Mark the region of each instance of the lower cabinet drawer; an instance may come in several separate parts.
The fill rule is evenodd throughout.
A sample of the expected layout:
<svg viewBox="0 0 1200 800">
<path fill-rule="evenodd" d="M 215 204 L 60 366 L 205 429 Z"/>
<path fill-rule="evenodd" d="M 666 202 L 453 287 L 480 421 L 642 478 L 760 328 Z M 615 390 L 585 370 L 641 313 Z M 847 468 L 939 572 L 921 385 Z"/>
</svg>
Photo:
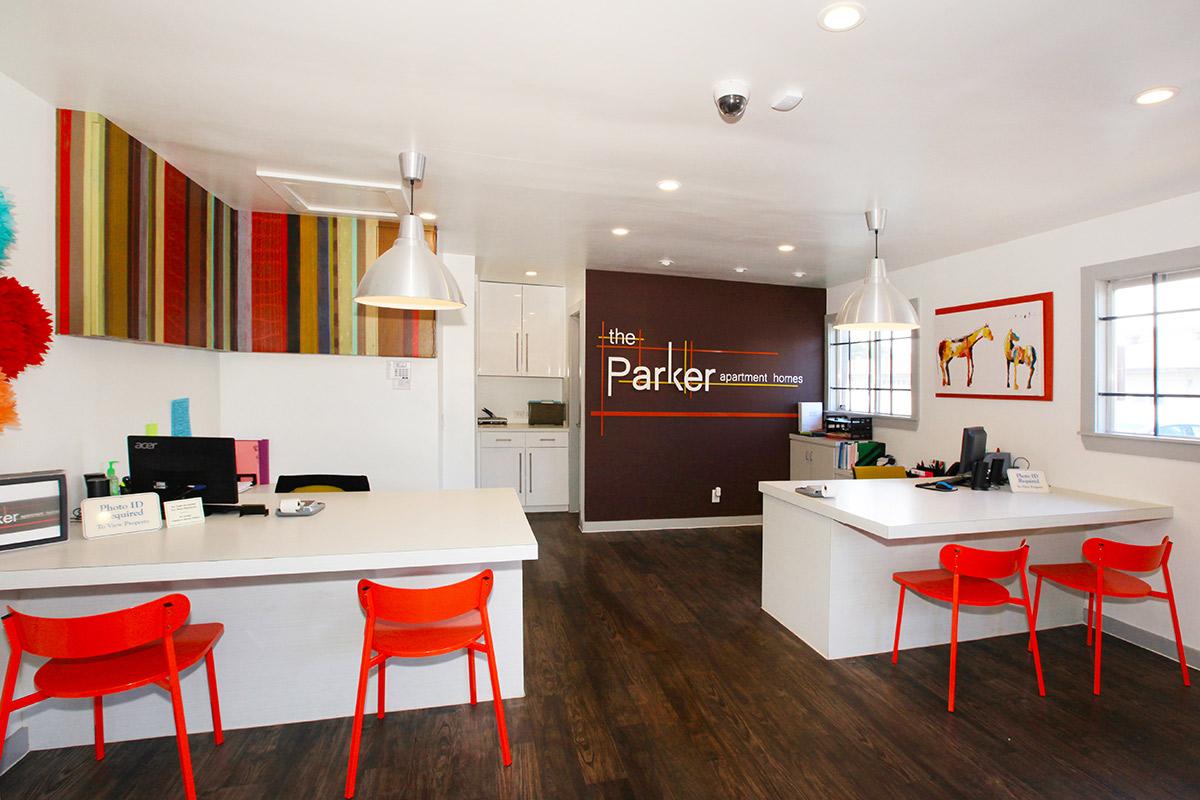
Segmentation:
<svg viewBox="0 0 1200 800">
<path fill-rule="evenodd" d="M 562 447 L 564 448 L 568 446 L 568 432 L 555 430 L 541 431 L 534 430 L 526 433 L 526 446 L 530 448 L 543 447 Z"/>
<path fill-rule="evenodd" d="M 478 433 L 479 439 L 479 446 L 485 448 L 525 448 L 527 434 L 522 431 L 482 431 Z"/>
</svg>

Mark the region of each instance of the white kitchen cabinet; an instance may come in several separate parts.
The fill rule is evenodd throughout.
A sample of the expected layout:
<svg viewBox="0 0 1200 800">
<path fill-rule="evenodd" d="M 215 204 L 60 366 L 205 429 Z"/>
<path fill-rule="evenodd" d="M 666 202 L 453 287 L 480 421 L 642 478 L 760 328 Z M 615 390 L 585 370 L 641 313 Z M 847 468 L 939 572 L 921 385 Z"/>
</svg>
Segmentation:
<svg viewBox="0 0 1200 800">
<path fill-rule="evenodd" d="M 565 373 L 566 313 L 565 304 L 565 290 L 559 287 L 525 285 L 523 289 L 522 306 L 522 323 L 524 374 L 539 377 L 562 377 Z"/>
<path fill-rule="evenodd" d="M 477 348 L 478 368 L 479 374 L 504 375 L 519 375 L 523 350 L 522 333 L 522 286 L 514 284 L 480 282 L 477 300 Z"/>
<path fill-rule="evenodd" d="M 521 497 L 524 489 L 525 448 L 487 447 L 480 446 L 478 453 L 478 488 L 513 488 Z"/>
<path fill-rule="evenodd" d="M 558 287 L 486 282 L 480 282 L 477 306 L 477 341 L 478 373 L 482 375 L 552 377 L 562 377 L 565 373 L 565 344 L 566 336 L 565 289 Z"/>
<path fill-rule="evenodd" d="M 836 469 L 838 440 L 815 437 L 790 438 L 790 480 L 828 480 L 854 477 L 851 472 Z"/>
<path fill-rule="evenodd" d="M 568 434 L 565 429 L 547 429 L 509 430 L 479 430 L 477 438 L 477 487 L 482 488 L 511 488 L 516 492 L 523 506 L 532 511 L 549 511 L 566 510 L 569 500 L 569 463 Z"/>
</svg>

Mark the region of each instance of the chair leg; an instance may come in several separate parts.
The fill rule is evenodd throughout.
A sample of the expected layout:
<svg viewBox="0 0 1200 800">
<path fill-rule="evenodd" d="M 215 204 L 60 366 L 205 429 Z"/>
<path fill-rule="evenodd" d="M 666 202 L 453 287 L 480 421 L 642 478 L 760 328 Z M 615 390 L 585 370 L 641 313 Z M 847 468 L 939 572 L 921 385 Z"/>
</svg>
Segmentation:
<svg viewBox="0 0 1200 800">
<path fill-rule="evenodd" d="M 1035 593 L 1032 609 L 1031 636 L 1026 650 L 1032 652 L 1034 644 L 1032 631 L 1036 629 L 1036 625 L 1040 604 L 1040 596 L 1042 585 L 1042 576 L 1039 575 L 1036 582 Z"/>
<path fill-rule="evenodd" d="M 219 699 L 213 652 L 211 649 L 205 659 L 211 713 L 215 745 L 221 745 L 224 740 L 221 720 Z"/>
<path fill-rule="evenodd" d="M 368 653 L 364 652 L 361 664 L 350 750 L 345 794 L 345 798 L 353 798 L 355 793 L 356 773 L 359 754 L 367 688 L 367 679 L 369 667 L 369 660 Z"/>
<path fill-rule="evenodd" d="M 1163 565 L 1167 583 L 1167 598 L 1171 615 L 1183 680 L 1184 686 L 1190 686 L 1190 678 L 1186 660 L 1184 646 L 1182 642 L 1180 625 L 1173 590 L 1170 584 L 1170 578 Z"/>
<path fill-rule="evenodd" d="M 956 681 L 957 647 L 958 643 L 957 639 L 958 627 L 959 605 L 956 598 L 952 605 L 952 619 L 950 649 L 950 668 L 949 683 L 948 712 L 954 712 Z"/>
<path fill-rule="evenodd" d="M 187 735 L 183 704 L 180 688 L 178 673 L 167 678 L 168 688 L 171 696 L 176 732 L 177 743 L 185 792 L 186 800 L 196 800 L 193 772 Z"/>
<path fill-rule="evenodd" d="M 1097 592 L 1096 596 L 1094 626 L 1095 624 L 1094 647 L 1094 680 L 1093 693 L 1097 696 L 1101 694 L 1101 667 L 1102 645 L 1102 594 Z"/>
<path fill-rule="evenodd" d="M 105 756 L 104 725 L 102 697 L 97 695 L 93 700 L 94 723 L 95 737 L 95 760 L 99 761 L 103 760 Z"/>
<path fill-rule="evenodd" d="M 10 640 L 10 654 L 4 679 L 2 692 L 0 692 L 0 760 L 3 756 L 4 747 L 15 691 L 15 686 L 22 655 L 20 649 L 11 647 L 11 638 Z"/>
<path fill-rule="evenodd" d="M 899 595 L 898 609 L 892 657 L 892 664 L 898 663 L 898 650 L 905 597 L 905 587 L 901 584 Z"/>
<path fill-rule="evenodd" d="M 1023 571 L 1020 576 L 1023 596 L 1023 607 L 1025 611 L 1030 631 L 1030 640 L 1034 661 L 1039 693 L 1043 698 L 1046 694 L 1039 650 L 1036 638 L 1036 625 L 1033 610 L 1030 604 L 1027 580 Z"/>
<path fill-rule="evenodd" d="M 1093 642 L 1094 609 L 1095 597 L 1095 593 L 1089 593 L 1088 598 L 1087 624 L 1086 639 L 1087 646 L 1092 646 Z"/>
<path fill-rule="evenodd" d="M 475 650 L 468 646 L 467 651 L 469 672 L 470 705 L 477 705 L 476 667 L 475 660 Z"/>
<path fill-rule="evenodd" d="M 386 673 L 387 659 L 385 658 L 378 663 L 377 672 L 377 686 L 378 690 L 377 715 L 377 719 L 384 719 L 385 715 L 386 679 Z"/>
<path fill-rule="evenodd" d="M 504 714 L 495 655 L 490 635 L 488 636 L 485 652 L 488 662 L 498 733 L 501 749 L 502 761 L 505 766 L 511 765 L 512 759 Z"/>
</svg>

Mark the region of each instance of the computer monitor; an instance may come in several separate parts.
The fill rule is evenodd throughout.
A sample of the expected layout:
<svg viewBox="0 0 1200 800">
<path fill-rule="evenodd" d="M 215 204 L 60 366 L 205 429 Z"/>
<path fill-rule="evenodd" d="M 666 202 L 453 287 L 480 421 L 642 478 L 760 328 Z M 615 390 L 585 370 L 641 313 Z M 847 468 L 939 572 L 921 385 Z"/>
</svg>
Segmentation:
<svg viewBox="0 0 1200 800">
<path fill-rule="evenodd" d="M 964 427 L 963 432 L 958 474 L 968 476 L 972 474 L 977 463 L 983 460 L 986 452 L 986 432 L 984 427 Z"/>
<path fill-rule="evenodd" d="M 165 501 L 194 497 L 200 497 L 206 505 L 236 504 L 238 500 L 235 443 L 234 438 L 198 437 L 132 436 L 128 436 L 128 459 L 131 489 L 135 492 L 155 492 Z"/>
</svg>

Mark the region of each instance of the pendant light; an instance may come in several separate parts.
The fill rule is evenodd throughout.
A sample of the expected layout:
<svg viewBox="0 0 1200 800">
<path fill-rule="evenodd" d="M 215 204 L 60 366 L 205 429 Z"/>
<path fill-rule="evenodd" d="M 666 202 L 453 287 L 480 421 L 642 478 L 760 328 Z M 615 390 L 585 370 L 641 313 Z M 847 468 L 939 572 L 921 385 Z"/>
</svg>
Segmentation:
<svg viewBox="0 0 1200 800">
<path fill-rule="evenodd" d="M 849 296 L 835 319 L 834 328 L 840 330 L 906 331 L 919 328 L 919 321 L 916 311 L 906 297 L 888 280 L 884 260 L 879 257 L 878 246 L 878 237 L 886 222 L 886 209 L 875 208 L 865 213 L 867 225 L 875 237 L 875 255 L 863 283 Z"/>
<path fill-rule="evenodd" d="M 410 186 L 410 213 L 401 216 L 399 235 L 394 245 L 373 262 L 358 285 L 354 300 L 359 304 L 388 308 L 420 310 L 451 310 L 465 307 L 457 282 L 438 257 L 429 249 L 424 236 L 424 223 L 415 213 L 415 183 L 423 180 L 426 160 L 423 154 L 416 152 L 405 152 L 400 155 L 401 173 Z"/>
</svg>

